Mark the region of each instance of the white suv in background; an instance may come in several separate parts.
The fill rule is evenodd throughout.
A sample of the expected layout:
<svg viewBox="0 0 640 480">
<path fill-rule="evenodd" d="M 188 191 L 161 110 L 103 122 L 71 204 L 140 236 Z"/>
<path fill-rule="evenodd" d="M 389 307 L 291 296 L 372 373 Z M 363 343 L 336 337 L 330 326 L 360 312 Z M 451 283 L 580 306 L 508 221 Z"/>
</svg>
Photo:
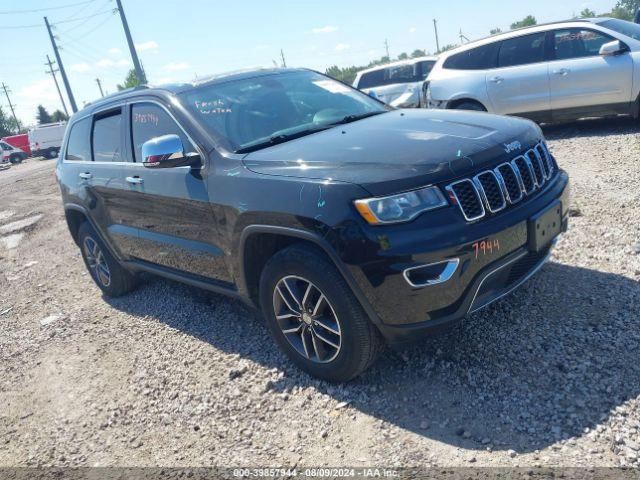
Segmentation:
<svg viewBox="0 0 640 480">
<path fill-rule="evenodd" d="M 438 57 L 425 56 L 399 61 L 363 70 L 357 73 L 353 86 L 374 97 L 385 103 L 398 108 L 424 107 L 424 91 L 425 83 Z"/>
<path fill-rule="evenodd" d="M 430 74 L 427 95 L 427 107 L 434 108 L 478 110 L 494 113 L 523 116 L 539 122 L 559 121 L 587 117 L 623 114 L 638 115 L 640 84 L 640 25 L 612 18 L 598 18 L 561 22 L 519 29 L 470 43 L 442 54 Z"/>
</svg>

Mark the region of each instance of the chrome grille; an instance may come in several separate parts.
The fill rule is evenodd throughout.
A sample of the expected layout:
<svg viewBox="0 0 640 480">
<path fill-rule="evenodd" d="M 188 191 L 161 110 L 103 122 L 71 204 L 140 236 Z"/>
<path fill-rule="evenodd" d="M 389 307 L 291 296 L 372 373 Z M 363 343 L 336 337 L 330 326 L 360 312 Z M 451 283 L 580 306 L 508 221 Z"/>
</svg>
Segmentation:
<svg viewBox="0 0 640 480">
<path fill-rule="evenodd" d="M 533 149 L 526 152 L 527 157 L 532 167 L 537 185 L 540 187 L 545 183 L 545 173 L 543 167 L 542 162 L 537 153 Z"/>
<path fill-rule="evenodd" d="M 504 194 L 498 179 L 493 171 L 486 171 L 474 176 L 474 182 L 479 192 L 490 212 L 495 213 L 505 208 L 506 206 L 506 202 Z"/>
<path fill-rule="evenodd" d="M 510 204 L 514 204 L 520 201 L 524 197 L 522 183 L 513 167 L 510 163 L 505 163 L 496 167 L 495 171 L 498 177 L 502 182 L 504 191 L 506 195 L 507 200 Z"/>
<path fill-rule="evenodd" d="M 555 169 L 553 161 L 549 152 L 545 144 L 541 143 L 541 144 L 536 145 L 535 150 L 538 155 L 542 160 L 544 166 L 545 172 L 545 176 L 547 180 L 552 177 Z"/>
<path fill-rule="evenodd" d="M 449 192 L 453 197 L 460 208 L 464 216 L 467 221 L 473 221 L 481 218 L 485 216 L 485 209 L 481 198 L 473 182 L 469 179 L 464 179 L 453 183 L 446 187 Z"/>
<path fill-rule="evenodd" d="M 547 181 L 551 179 L 557 168 L 552 157 L 544 143 L 540 143 L 508 163 L 500 164 L 492 170 L 487 170 L 475 175 L 472 179 L 466 178 L 452 183 L 445 188 L 454 202 L 458 205 L 467 221 L 479 220 L 487 215 L 499 212 L 508 206 L 515 204 L 544 186 Z"/>
<path fill-rule="evenodd" d="M 531 166 L 529 161 L 523 156 L 519 156 L 511 162 L 520 177 L 522 182 L 524 194 L 529 195 L 534 192 L 536 188 L 536 184 L 535 180 L 534 173 Z"/>
</svg>

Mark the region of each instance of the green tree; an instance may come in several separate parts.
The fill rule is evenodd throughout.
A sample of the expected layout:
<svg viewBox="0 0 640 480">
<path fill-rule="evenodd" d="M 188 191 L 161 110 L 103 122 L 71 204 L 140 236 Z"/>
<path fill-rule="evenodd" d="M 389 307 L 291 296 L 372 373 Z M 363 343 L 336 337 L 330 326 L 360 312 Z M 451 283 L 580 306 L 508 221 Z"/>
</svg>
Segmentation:
<svg viewBox="0 0 640 480">
<path fill-rule="evenodd" d="M 425 50 L 417 49 L 415 49 L 411 54 L 411 58 L 415 58 L 420 57 L 428 55 L 427 54 Z"/>
<path fill-rule="evenodd" d="M 490 30 L 490 35 L 495 35 L 502 32 L 501 28 L 497 27 L 495 28 Z"/>
<path fill-rule="evenodd" d="M 6 115 L 1 106 L 0 108 L 0 137 L 3 137 L 15 134 L 17 130 L 14 119 Z"/>
<path fill-rule="evenodd" d="M 117 84 L 117 88 L 119 91 L 138 86 L 140 82 L 136 74 L 135 69 L 130 69 L 127 75 L 123 84 Z"/>
<path fill-rule="evenodd" d="M 458 45 L 454 44 L 448 44 L 443 46 L 442 46 L 439 52 L 437 53 L 442 53 L 447 51 L 458 47 Z"/>
<path fill-rule="evenodd" d="M 406 52 L 402 52 L 402 53 L 398 55 L 398 60 L 406 60 L 410 57 L 409 56 Z"/>
<path fill-rule="evenodd" d="M 326 75 L 343 82 L 347 84 L 352 84 L 355 79 L 357 72 L 366 67 L 358 67 L 354 66 L 343 68 L 334 65 L 325 70 Z"/>
<path fill-rule="evenodd" d="M 57 109 L 58 110 L 55 110 L 51 116 L 53 122 L 61 122 L 66 121 L 68 120 L 68 116 L 63 112 L 61 110 Z"/>
<path fill-rule="evenodd" d="M 42 125 L 43 124 L 52 123 L 53 121 L 52 117 L 43 105 L 38 105 L 37 110 L 37 118 L 38 124 Z"/>
<path fill-rule="evenodd" d="M 584 8 L 586 9 L 583 9 L 579 16 L 581 18 L 592 18 L 596 17 L 596 12 L 588 8 Z"/>
<path fill-rule="evenodd" d="M 527 15 L 526 17 L 519 21 L 512 23 L 510 28 L 513 30 L 516 29 L 531 26 L 537 25 L 537 21 L 535 17 L 531 15 Z"/>
<path fill-rule="evenodd" d="M 640 7 L 640 0 L 618 0 L 618 1 L 613 9 L 610 13 L 606 15 L 611 17 L 625 20 L 629 21 L 633 21 L 636 13 Z"/>
</svg>

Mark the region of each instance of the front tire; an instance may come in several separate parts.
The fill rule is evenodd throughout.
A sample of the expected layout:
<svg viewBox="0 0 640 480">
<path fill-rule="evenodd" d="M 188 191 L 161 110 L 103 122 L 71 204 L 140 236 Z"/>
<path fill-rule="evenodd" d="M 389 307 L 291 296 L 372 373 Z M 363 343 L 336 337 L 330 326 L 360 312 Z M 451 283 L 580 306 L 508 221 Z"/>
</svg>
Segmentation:
<svg viewBox="0 0 640 480">
<path fill-rule="evenodd" d="M 465 101 L 455 106 L 454 109 L 458 110 L 477 111 L 483 112 L 487 112 L 486 108 L 482 105 L 480 103 L 469 101 Z"/>
<path fill-rule="evenodd" d="M 95 283 L 103 292 L 107 297 L 116 297 L 121 296 L 135 289 L 137 282 L 134 275 L 122 267 L 109 251 L 106 247 L 89 222 L 85 222 L 81 226 L 78 233 L 78 238 L 82 256 L 86 267 Z"/>
<path fill-rule="evenodd" d="M 281 349 L 299 368 L 316 377 L 332 382 L 343 382 L 353 379 L 373 364 L 382 347 L 382 339 L 341 275 L 332 263 L 322 253 L 311 247 L 301 244 L 289 247 L 279 252 L 270 259 L 263 270 L 260 281 L 260 301 L 263 313 L 272 336 Z"/>
<path fill-rule="evenodd" d="M 21 163 L 23 160 L 23 156 L 19 154 L 12 154 L 9 159 L 10 163 L 15 164 Z"/>
</svg>

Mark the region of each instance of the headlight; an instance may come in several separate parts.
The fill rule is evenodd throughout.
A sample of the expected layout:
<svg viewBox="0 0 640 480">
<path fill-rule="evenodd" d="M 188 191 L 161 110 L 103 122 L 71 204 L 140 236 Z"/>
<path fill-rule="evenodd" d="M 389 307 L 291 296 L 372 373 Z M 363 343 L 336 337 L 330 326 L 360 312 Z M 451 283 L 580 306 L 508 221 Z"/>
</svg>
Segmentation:
<svg viewBox="0 0 640 480">
<path fill-rule="evenodd" d="M 423 212 L 439 208 L 447 205 L 447 201 L 441 192 L 437 187 L 433 186 L 407 192 L 391 196 L 357 200 L 354 202 L 358 211 L 369 224 L 375 225 L 395 223 L 410 221 Z"/>
</svg>

